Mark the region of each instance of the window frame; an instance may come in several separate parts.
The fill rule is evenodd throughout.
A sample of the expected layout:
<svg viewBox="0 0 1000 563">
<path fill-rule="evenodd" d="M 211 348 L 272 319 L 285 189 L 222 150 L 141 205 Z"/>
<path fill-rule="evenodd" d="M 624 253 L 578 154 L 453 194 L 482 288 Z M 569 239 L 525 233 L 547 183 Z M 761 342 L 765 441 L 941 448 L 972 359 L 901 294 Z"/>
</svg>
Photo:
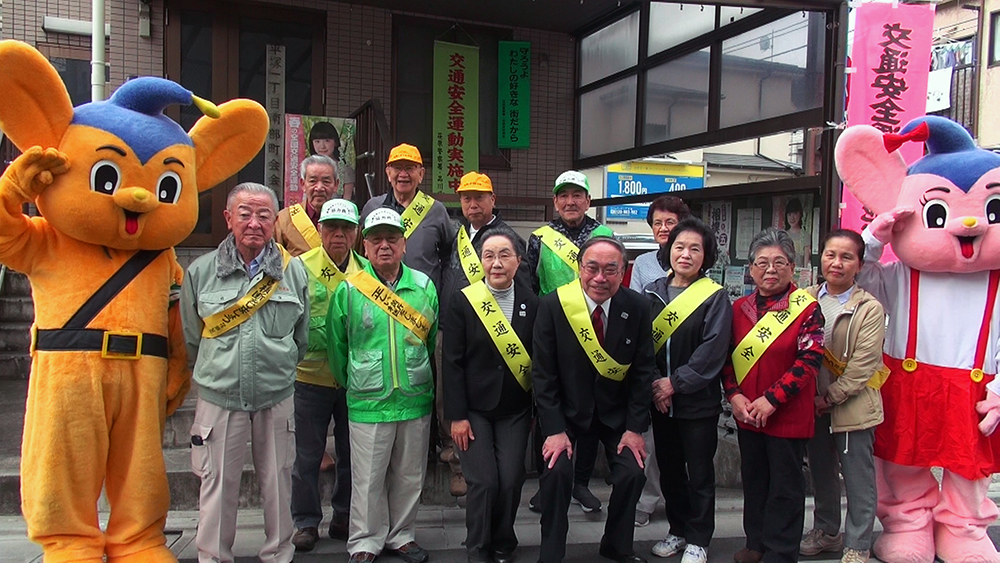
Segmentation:
<svg viewBox="0 0 1000 563">
<path fill-rule="evenodd" d="M 1000 30 L 997 29 L 1000 27 L 1000 9 L 989 13 L 990 23 L 988 61 L 988 67 L 1000 66 L 1000 45 L 997 44 L 1000 39 Z"/>
<path fill-rule="evenodd" d="M 828 19 L 823 43 L 827 53 L 823 79 L 827 81 L 831 66 L 843 65 L 834 60 L 837 46 L 832 36 L 841 24 L 841 10 L 806 2 L 801 8 L 769 7 L 734 22 L 721 26 L 721 5 L 715 5 L 716 28 L 712 31 L 651 55 L 648 54 L 650 2 L 643 2 L 614 12 L 577 33 L 576 65 L 579 70 L 582 61 L 580 44 L 583 38 L 638 11 L 640 15 L 638 64 L 574 89 L 574 115 L 575 119 L 573 153 L 574 167 L 579 169 L 596 167 L 647 156 L 730 142 L 777 133 L 791 129 L 821 126 L 831 104 L 828 92 L 819 107 L 724 128 L 720 127 L 722 75 L 722 45 L 724 41 L 802 11 L 823 13 Z M 708 126 L 705 132 L 643 145 L 646 110 L 647 72 L 666 63 L 706 48 L 710 49 Z M 637 76 L 636 119 L 633 147 L 588 157 L 580 157 L 581 131 L 583 120 L 581 112 L 581 95 L 631 76 Z M 834 84 L 824 84 L 823 90 L 829 92 Z"/>
</svg>

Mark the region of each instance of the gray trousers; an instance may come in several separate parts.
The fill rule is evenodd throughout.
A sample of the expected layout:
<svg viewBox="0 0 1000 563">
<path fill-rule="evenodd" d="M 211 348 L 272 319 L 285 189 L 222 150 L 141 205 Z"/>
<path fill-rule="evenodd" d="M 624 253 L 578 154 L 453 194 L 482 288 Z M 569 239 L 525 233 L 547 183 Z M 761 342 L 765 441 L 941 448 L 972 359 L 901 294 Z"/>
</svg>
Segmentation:
<svg viewBox="0 0 1000 563">
<path fill-rule="evenodd" d="M 351 451 L 352 487 L 348 549 L 348 553 L 369 552 L 377 555 L 385 548 L 396 549 L 415 539 L 415 523 L 426 472 L 431 414 L 419 418 L 400 422 L 370 423 L 349 422 Z"/>
<path fill-rule="evenodd" d="M 843 475 L 848 504 L 846 517 L 844 547 L 865 552 L 871 548 L 877 500 L 875 466 L 873 454 L 874 428 L 848 432 L 831 433 L 830 413 L 816 419 L 815 435 L 807 444 L 808 459 L 815 491 L 814 527 L 832 535 L 839 533 L 841 521 L 841 490 L 838 472 Z"/>
<path fill-rule="evenodd" d="M 234 561 L 232 549 L 235 540 L 240 483 L 249 441 L 255 471 L 263 500 L 265 538 L 259 552 L 259 560 L 263 563 L 290 563 L 295 552 L 291 541 L 294 530 L 290 507 L 291 497 L 291 475 L 295 454 L 294 415 L 294 398 L 290 396 L 272 407 L 252 412 L 230 411 L 198 398 L 191 433 L 201 443 L 192 445 L 191 454 L 194 473 L 201 479 L 199 517 L 196 539 L 199 561 L 203 563 L 230 563 Z"/>
</svg>

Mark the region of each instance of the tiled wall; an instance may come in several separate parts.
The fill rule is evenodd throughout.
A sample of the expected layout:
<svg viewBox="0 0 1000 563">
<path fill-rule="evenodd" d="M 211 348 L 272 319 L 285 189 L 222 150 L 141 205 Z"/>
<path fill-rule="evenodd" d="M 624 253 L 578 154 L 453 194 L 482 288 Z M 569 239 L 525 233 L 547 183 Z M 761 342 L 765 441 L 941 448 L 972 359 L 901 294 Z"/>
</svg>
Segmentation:
<svg viewBox="0 0 1000 563">
<path fill-rule="evenodd" d="M 562 34 L 519 28 L 513 31 L 514 39 L 532 42 L 531 128 L 531 148 L 524 150 L 511 150 L 511 170 L 484 170 L 493 180 L 501 207 L 511 207 L 515 197 L 550 197 L 552 183 L 558 174 L 571 166 L 573 150 L 573 98 L 575 43 L 572 37 Z M 333 116 L 346 116 L 370 98 L 379 98 L 391 122 L 392 35 L 392 12 L 368 6 L 320 0 L 276 0 L 270 3 L 314 10 L 325 10 L 327 15 L 326 90 L 326 114 Z M 106 0 L 106 21 L 113 27 L 109 45 L 112 90 L 129 76 L 140 74 L 163 75 L 164 0 L 151 0 L 151 38 L 138 37 L 139 0 Z M 79 0 L 3 0 L 4 37 L 23 40 L 36 45 L 43 43 L 89 48 L 89 38 L 45 33 L 42 29 L 43 15 L 50 15 L 82 20 L 90 20 L 91 3 Z M 536 209 L 508 214 L 511 218 L 541 220 L 542 210 Z"/>
</svg>

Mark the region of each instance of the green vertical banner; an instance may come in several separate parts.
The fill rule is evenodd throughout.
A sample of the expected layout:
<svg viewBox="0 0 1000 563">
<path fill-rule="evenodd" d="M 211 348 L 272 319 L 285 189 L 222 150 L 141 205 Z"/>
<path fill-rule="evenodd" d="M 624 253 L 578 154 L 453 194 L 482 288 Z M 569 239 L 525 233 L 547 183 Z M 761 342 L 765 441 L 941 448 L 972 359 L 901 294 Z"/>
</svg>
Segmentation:
<svg viewBox="0 0 1000 563">
<path fill-rule="evenodd" d="M 434 47 L 433 128 L 433 174 L 432 193 L 453 193 L 459 187 L 461 176 L 470 171 L 479 171 L 479 47 L 435 41 Z"/>
<path fill-rule="evenodd" d="M 530 42 L 520 41 L 499 41 L 498 62 L 498 148 L 528 148 L 530 135 L 530 99 L 531 53 Z"/>
</svg>

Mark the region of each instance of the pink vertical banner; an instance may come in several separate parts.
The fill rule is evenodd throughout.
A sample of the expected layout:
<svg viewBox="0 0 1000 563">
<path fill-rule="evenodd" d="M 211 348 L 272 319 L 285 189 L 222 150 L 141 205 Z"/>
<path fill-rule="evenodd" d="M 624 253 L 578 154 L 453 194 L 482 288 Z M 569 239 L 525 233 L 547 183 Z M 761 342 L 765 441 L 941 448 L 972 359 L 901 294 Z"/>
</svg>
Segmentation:
<svg viewBox="0 0 1000 563">
<path fill-rule="evenodd" d="M 869 124 L 886 133 L 896 133 L 910 121 L 925 114 L 934 14 L 933 4 L 866 3 L 857 8 L 851 57 L 854 72 L 850 76 L 847 125 Z M 873 218 L 846 188 L 842 194 L 841 227 L 861 231 Z M 923 156 L 923 145 L 919 143 L 906 143 L 899 150 L 908 164 Z M 895 259 L 889 247 L 882 256 L 883 261 Z"/>
</svg>

